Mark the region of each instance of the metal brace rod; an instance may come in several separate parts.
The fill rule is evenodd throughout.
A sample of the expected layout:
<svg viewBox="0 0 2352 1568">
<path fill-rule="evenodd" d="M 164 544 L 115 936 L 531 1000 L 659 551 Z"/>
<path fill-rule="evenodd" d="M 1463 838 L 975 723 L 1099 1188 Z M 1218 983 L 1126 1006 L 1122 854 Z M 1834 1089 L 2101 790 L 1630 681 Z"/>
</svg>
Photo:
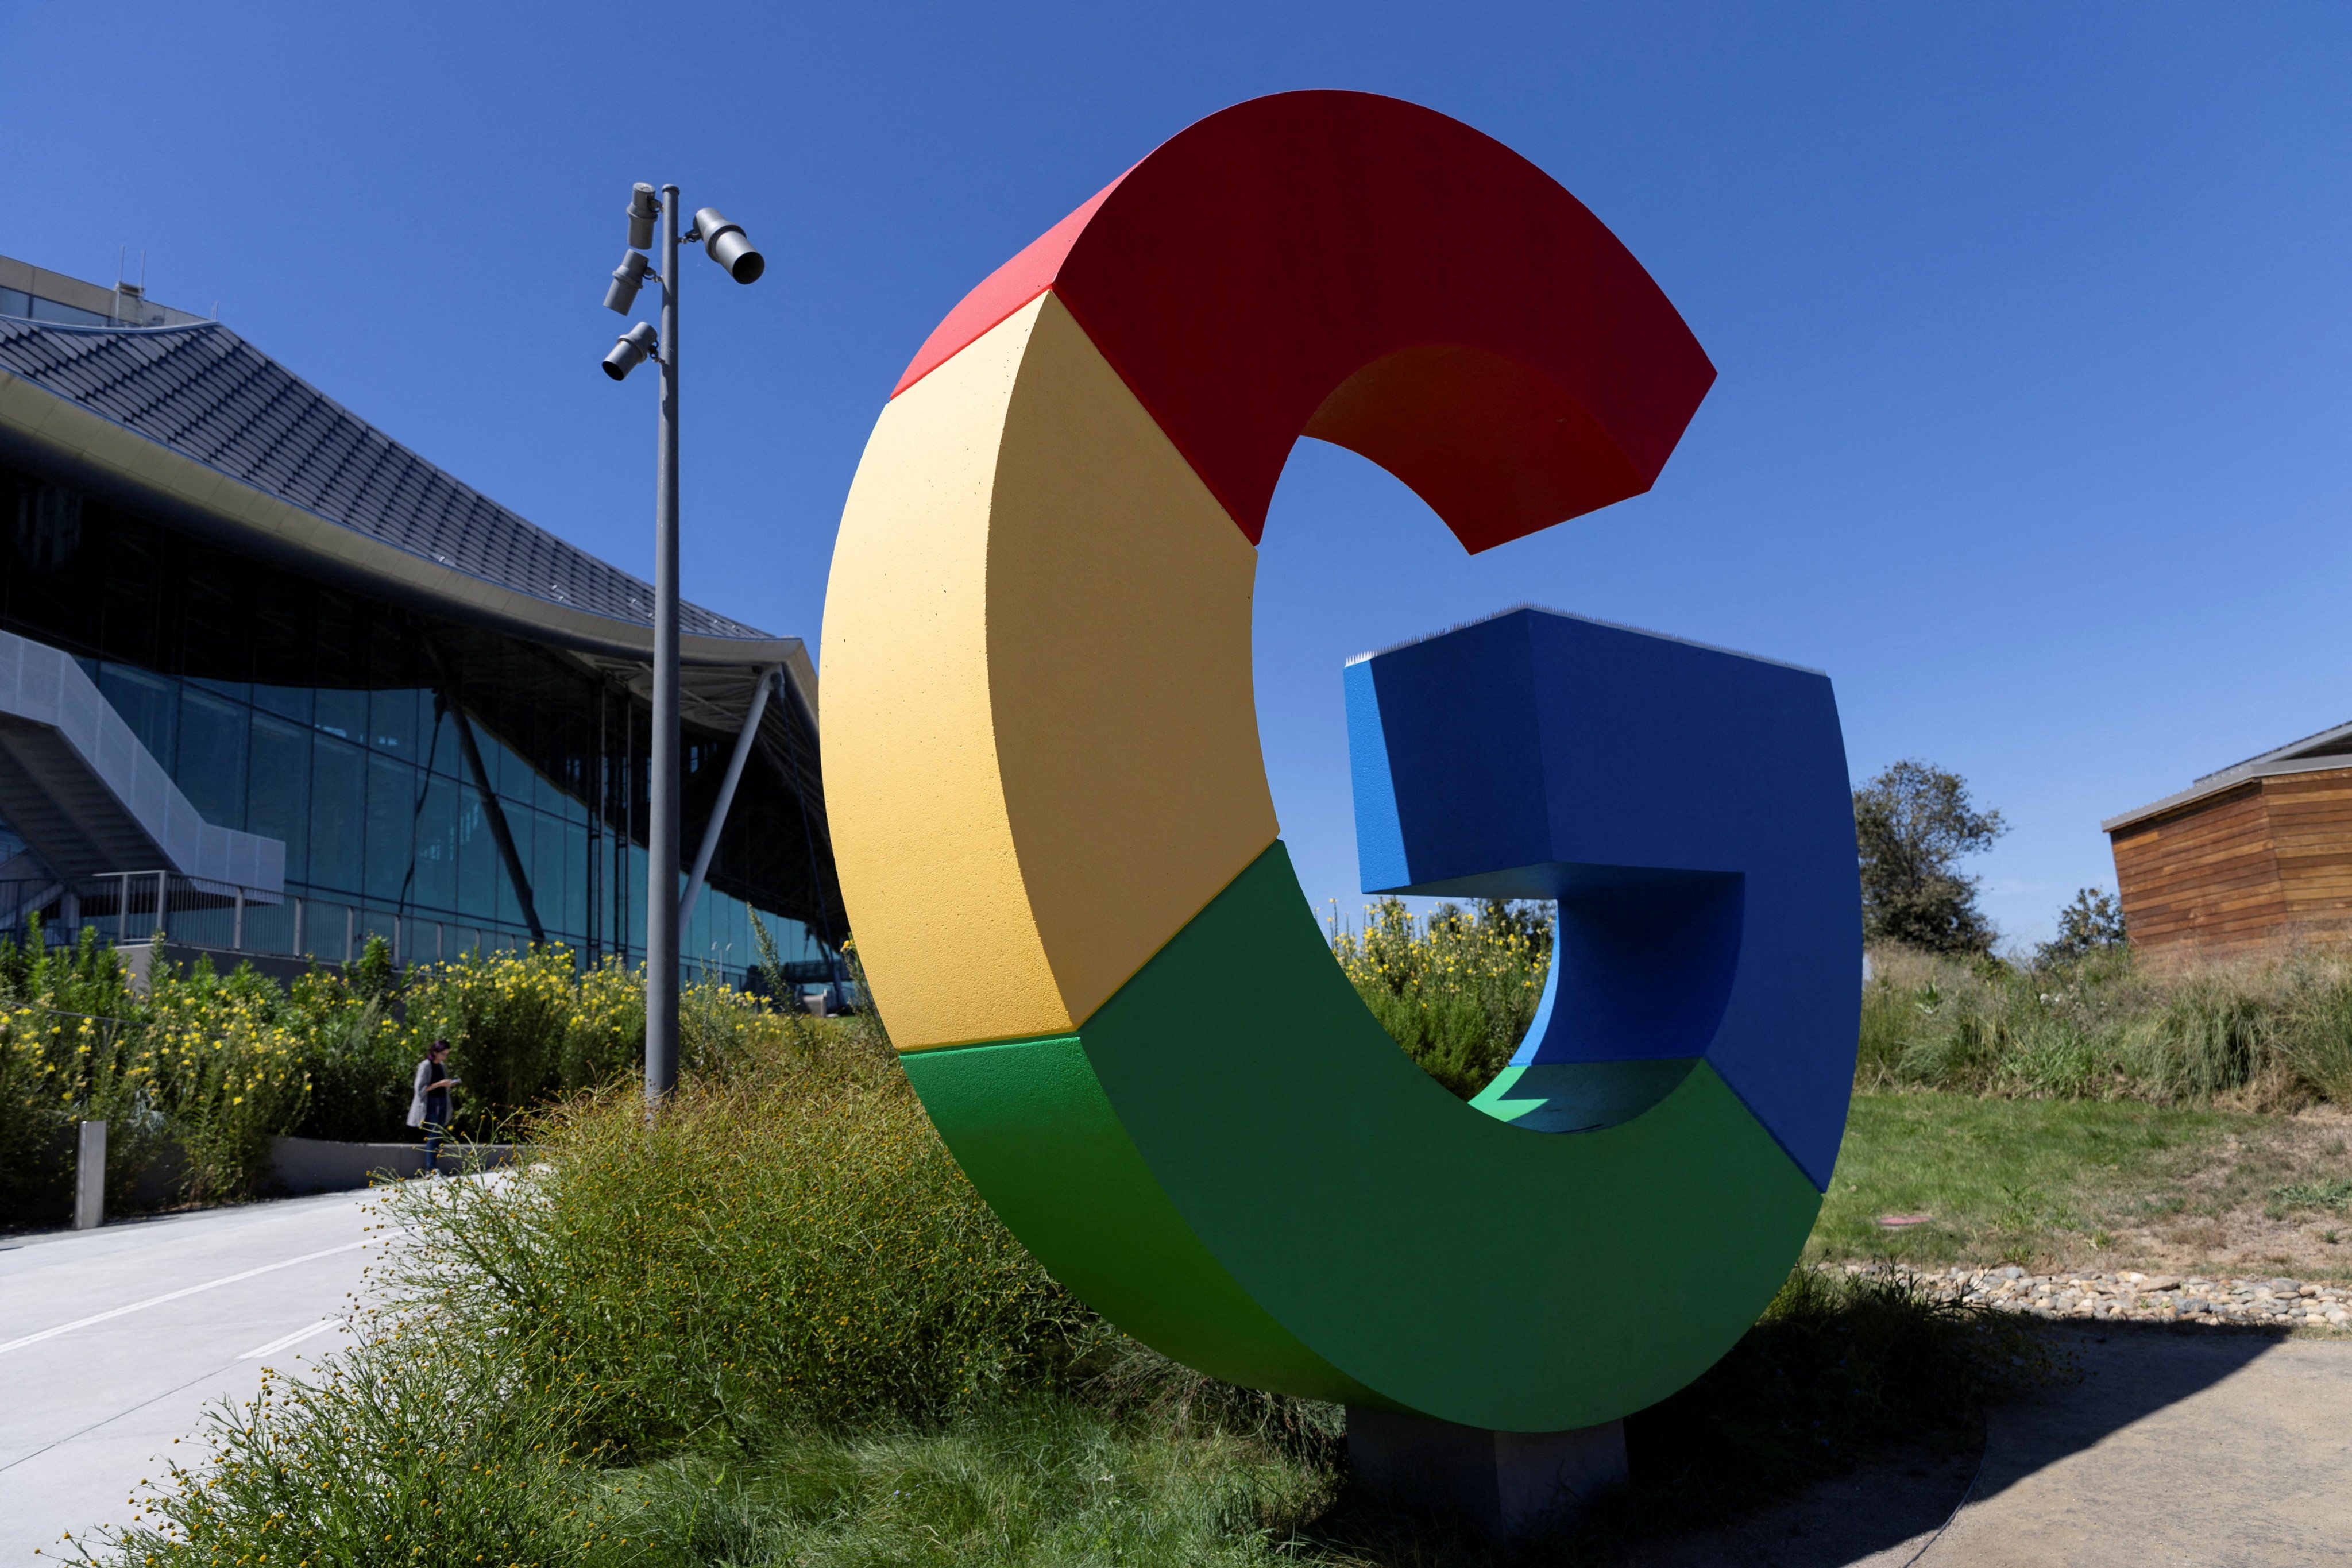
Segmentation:
<svg viewBox="0 0 2352 1568">
<path fill-rule="evenodd" d="M 773 665 L 761 668 L 747 712 L 721 782 L 719 790 L 681 898 L 677 926 L 683 931 L 693 912 L 753 742 L 772 686 L 781 678 L 782 665 Z"/>
<path fill-rule="evenodd" d="M 453 717 L 464 758 L 484 801 L 485 816 L 503 860 L 535 945 L 545 945 L 545 934 L 536 910 L 531 889 L 499 795 L 489 779 L 467 715 L 452 685 L 445 685 L 441 695 L 447 712 Z"/>
</svg>

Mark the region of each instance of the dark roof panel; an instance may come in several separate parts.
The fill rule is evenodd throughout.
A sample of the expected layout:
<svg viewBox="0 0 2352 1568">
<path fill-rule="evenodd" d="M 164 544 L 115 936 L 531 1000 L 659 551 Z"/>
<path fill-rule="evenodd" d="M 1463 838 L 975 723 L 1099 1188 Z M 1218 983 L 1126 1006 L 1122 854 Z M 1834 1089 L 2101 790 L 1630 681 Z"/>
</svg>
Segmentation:
<svg viewBox="0 0 2352 1568">
<path fill-rule="evenodd" d="M 652 590 L 644 582 L 532 524 L 389 438 L 216 322 L 140 331 L 69 328 L 22 319 L 0 318 L 0 367 L 227 476 L 359 533 L 534 599 L 649 627 Z M 682 606 L 681 631 L 691 637 L 770 641 L 770 634 L 689 604 Z"/>
</svg>

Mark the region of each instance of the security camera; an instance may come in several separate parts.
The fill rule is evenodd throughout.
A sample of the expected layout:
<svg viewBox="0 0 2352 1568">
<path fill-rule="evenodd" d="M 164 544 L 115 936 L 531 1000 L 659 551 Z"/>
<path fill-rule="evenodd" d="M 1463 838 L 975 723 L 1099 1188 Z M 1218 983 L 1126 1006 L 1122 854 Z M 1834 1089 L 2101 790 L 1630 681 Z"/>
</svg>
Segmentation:
<svg viewBox="0 0 2352 1568">
<path fill-rule="evenodd" d="M 650 249 L 655 240 L 654 222 L 661 208 L 655 189 L 650 184 L 635 183 L 633 187 L 631 199 L 626 211 L 630 225 L 629 245 L 640 250 Z"/>
<path fill-rule="evenodd" d="M 751 246 L 740 226 L 728 221 L 714 206 L 698 210 L 695 216 L 695 231 L 703 238 L 709 257 L 727 270 L 738 284 L 750 284 L 761 276 L 765 265 L 763 256 Z"/>
<path fill-rule="evenodd" d="M 616 382 L 624 379 L 635 368 L 650 357 L 656 357 L 657 335 L 655 328 L 648 323 L 638 322 L 618 339 L 614 348 L 604 357 L 603 365 L 605 374 Z"/>
<path fill-rule="evenodd" d="M 626 252 L 623 262 L 613 271 L 604 303 L 605 308 L 616 313 L 625 315 L 631 311 L 650 264 L 650 258 L 637 251 Z"/>
</svg>

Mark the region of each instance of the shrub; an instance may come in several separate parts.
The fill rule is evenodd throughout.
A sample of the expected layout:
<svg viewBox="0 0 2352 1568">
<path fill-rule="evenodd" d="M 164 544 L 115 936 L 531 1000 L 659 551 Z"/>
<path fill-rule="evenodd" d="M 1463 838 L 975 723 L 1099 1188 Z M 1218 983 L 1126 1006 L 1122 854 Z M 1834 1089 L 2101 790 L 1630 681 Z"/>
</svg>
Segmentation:
<svg viewBox="0 0 2352 1568">
<path fill-rule="evenodd" d="M 151 990 L 142 1027 L 135 1035 L 142 1085 L 187 1160 L 183 1195 L 201 1201 L 247 1196 L 268 1172 L 268 1141 L 298 1124 L 310 1088 L 302 1019 L 288 1008 L 278 986 L 244 965 L 227 978 L 216 976 L 208 960 L 201 957 L 184 980 L 162 965 Z"/>
<path fill-rule="evenodd" d="M 562 1088 L 562 1050 L 576 997 L 576 975 L 569 950 L 555 946 L 516 952 L 477 952 L 412 973 L 402 995 L 411 1068 L 433 1039 L 447 1038 L 465 1090 L 460 1098 L 460 1118 L 475 1131 L 526 1110 Z"/>
<path fill-rule="evenodd" d="M 87 929 L 78 947 L 47 948 L 36 917 L 23 946 L 0 936 L 0 1219 L 63 1214 L 68 1208 L 76 1148 L 75 1122 L 86 1119 L 110 1121 L 108 1194 L 110 1204 L 128 1200 L 130 1184 L 152 1151 L 158 1134 L 152 1091 L 143 1083 L 134 999 L 116 954 Z"/>
<path fill-rule="evenodd" d="M 484 1135 L 562 1094 L 630 1078 L 643 1058 L 643 973 L 609 962 L 582 974 L 562 947 L 482 954 L 401 974 L 376 937 L 345 974 L 313 969 L 283 989 L 245 966 L 222 976 L 202 957 L 184 974 L 154 952 L 148 994 L 135 994 L 118 955 L 88 927 L 74 949 L 47 948 L 36 921 L 21 945 L 0 935 L 0 1223 L 56 1219 L 68 1204 L 78 1119 L 107 1121 L 109 1209 L 131 1207 L 135 1184 L 168 1143 L 184 1155 L 175 1197 L 210 1202 L 249 1196 L 268 1178 L 269 1140 L 284 1133 L 359 1142 L 404 1138 L 414 1069 L 431 1038 L 449 1037 L 460 1064 L 459 1127 Z M 682 995 L 681 1034 L 687 1067 L 717 1069 L 739 1056 L 770 1016 L 755 1001 L 720 986 L 700 985 Z"/>
<path fill-rule="evenodd" d="M 564 1094 L 617 1082 L 641 1069 L 645 1031 L 643 972 L 611 959 L 583 972 L 561 944 L 528 950 L 473 953 L 449 963 L 415 969 L 391 994 L 405 1016 L 398 1033 L 402 1062 L 394 1081 L 404 1117 L 413 1068 L 433 1039 L 447 1038 L 463 1087 L 458 1095 L 457 1124 L 482 1137 Z M 682 1070 L 719 1069 L 744 1050 L 747 1041 L 766 1027 L 771 1016 L 761 1001 L 721 984 L 704 983 L 681 992 L 679 1026 Z"/>
<path fill-rule="evenodd" d="M 415 1058 L 386 999 L 361 995 L 332 973 L 314 970 L 296 979 L 289 989 L 288 1007 L 305 1043 L 311 1093 L 297 1132 L 305 1137 L 352 1142 L 379 1141 L 401 1136 L 410 1098 Z"/>
<path fill-rule="evenodd" d="M 1082 1314 L 1005 1230 L 954 1165 L 887 1048 L 864 1026 L 762 1014 L 762 1033 L 719 1070 L 689 1075 L 652 1126 L 630 1087 L 575 1098 L 534 1123 L 530 1137 L 547 1163 L 527 1182 L 501 1187 L 455 1183 L 403 1194 L 396 1205 L 422 1238 L 410 1291 L 443 1302 L 471 1331 L 496 1334 L 518 1375 L 580 1389 L 582 1430 L 633 1451 L 712 1431 L 747 1435 L 776 1422 L 856 1423 L 887 1415 L 932 1417 L 1015 1385 L 1054 1381 Z"/>
<path fill-rule="evenodd" d="M 118 955 L 88 926 L 73 949 L 49 949 L 34 921 L 22 946 L 0 936 L 0 990 L 5 991 L 0 1043 L 0 1215 L 19 1222 L 61 1214 L 72 1178 L 76 1121 L 108 1121 L 107 1180 L 109 1207 L 127 1208 L 142 1173 L 168 1142 L 186 1155 L 181 1189 L 189 1196 L 221 1197 L 248 1194 L 266 1168 L 267 1141 L 299 1120 L 309 1089 L 299 1036 L 286 1026 L 275 987 L 245 971 L 222 981 L 203 963 L 186 978 L 160 964 L 149 996 L 135 995 Z"/>
<path fill-rule="evenodd" d="M 1507 1063 L 1538 1011 L 1553 945 L 1550 916 L 1544 907 L 1487 900 L 1472 911 L 1444 903 L 1424 921 L 1414 918 L 1401 900 L 1391 898 L 1368 908 L 1360 933 L 1332 927 L 1331 946 L 1343 969 L 1382 1026 L 1431 1076 L 1465 1100 L 1479 1092 Z"/>
</svg>

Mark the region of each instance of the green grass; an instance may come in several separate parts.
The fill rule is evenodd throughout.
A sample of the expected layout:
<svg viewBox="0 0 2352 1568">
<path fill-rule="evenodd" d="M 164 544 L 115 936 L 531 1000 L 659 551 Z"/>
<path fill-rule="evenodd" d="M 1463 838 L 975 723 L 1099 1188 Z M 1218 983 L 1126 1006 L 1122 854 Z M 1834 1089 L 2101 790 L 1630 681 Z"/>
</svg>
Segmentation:
<svg viewBox="0 0 2352 1568">
<path fill-rule="evenodd" d="M 688 1454 L 605 1478 L 598 1484 L 606 1535 L 641 1549 L 627 1560 L 655 1568 L 708 1563 L 798 1564 L 1262 1563 L 1282 1558 L 1304 1524 L 1328 1508 L 1336 1486 L 1328 1462 L 1216 1430 L 1179 1436 L 1067 1399 L 1040 1399 L 969 1413 L 943 1426 L 850 1434 L 812 1431 L 780 1436 L 751 1455 Z"/>
<path fill-rule="evenodd" d="M 1838 1166 L 1809 1251 L 1816 1258 L 1886 1258 L 1920 1265 L 2087 1262 L 2106 1252 L 2113 1268 L 2136 1265 L 2111 1253 L 2123 1232 L 2204 1221 L 2294 1200 L 2325 1197 L 2324 1181 L 2282 1184 L 2279 1177 L 2341 1164 L 2342 1140 L 2315 1140 L 2306 1151 L 2293 1142 L 2287 1119 L 2241 1111 L 2119 1101 L 1999 1100 L 1960 1093 L 1857 1093 Z M 1879 1226 L 1877 1215 L 1932 1214 L 1933 1223 L 1898 1230 Z"/>
<path fill-rule="evenodd" d="M 2267 1212 L 2273 1217 L 2284 1217 L 2301 1209 L 2331 1212 L 2352 1212 L 2352 1178 L 2292 1183 L 2274 1188 Z"/>
</svg>

